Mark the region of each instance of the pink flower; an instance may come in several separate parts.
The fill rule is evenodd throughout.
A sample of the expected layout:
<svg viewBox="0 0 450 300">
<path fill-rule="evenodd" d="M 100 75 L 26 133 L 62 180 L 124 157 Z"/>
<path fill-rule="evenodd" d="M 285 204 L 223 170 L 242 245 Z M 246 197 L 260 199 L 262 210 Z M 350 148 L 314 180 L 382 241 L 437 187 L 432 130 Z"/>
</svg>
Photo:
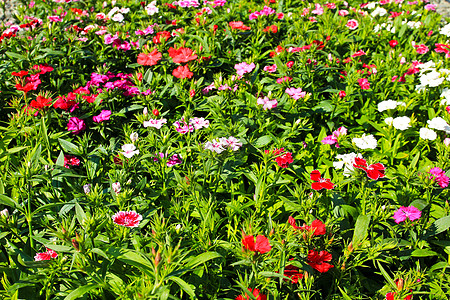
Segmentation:
<svg viewBox="0 0 450 300">
<path fill-rule="evenodd" d="M 424 6 L 425 11 L 426 10 L 429 10 L 436 11 L 436 9 L 437 5 L 433 4 L 428 4 Z"/>
<path fill-rule="evenodd" d="M 445 146 L 448 146 L 446 147 L 450 146 L 450 138 L 445 138 L 443 142 Z"/>
<path fill-rule="evenodd" d="M 82 131 L 86 129 L 86 126 L 84 121 L 83 120 L 76 117 L 71 117 L 69 120 L 67 127 L 68 132 L 69 131 L 72 131 L 73 134 L 77 135 Z"/>
<path fill-rule="evenodd" d="M 357 57 L 362 56 L 367 54 L 362 50 L 360 50 L 351 55 L 352 58 Z"/>
<path fill-rule="evenodd" d="M 421 45 L 416 45 L 415 48 L 416 48 L 416 52 L 419 54 L 424 54 L 428 52 L 429 50 L 429 48 L 425 45 L 423 44 L 419 44 Z"/>
<path fill-rule="evenodd" d="M 358 84 L 360 85 L 361 89 L 366 90 L 370 89 L 370 85 L 369 81 L 365 78 L 362 78 L 358 79 Z"/>
<path fill-rule="evenodd" d="M 118 225 L 128 227 L 138 227 L 140 222 L 142 219 L 142 215 L 139 214 L 134 211 L 120 211 L 118 212 L 112 216 L 113 222 Z"/>
<path fill-rule="evenodd" d="M 396 223 L 398 224 L 408 219 L 412 221 L 419 219 L 421 216 L 421 211 L 416 208 L 417 207 L 411 206 L 406 207 L 402 206 L 394 213 L 393 217 Z"/>
<path fill-rule="evenodd" d="M 339 98 L 344 98 L 346 96 L 346 92 L 342 90 L 341 91 L 340 90 L 338 94 Z"/>
<path fill-rule="evenodd" d="M 259 97 L 257 100 L 257 104 L 263 105 L 263 109 L 265 110 L 269 109 L 269 110 L 274 108 L 277 107 L 278 102 L 277 101 L 276 99 L 271 100 L 266 96 L 263 98 Z"/>
<path fill-rule="evenodd" d="M 255 68 L 255 64 L 254 63 L 248 64 L 246 62 L 242 62 L 242 63 L 237 64 L 233 67 L 237 70 L 237 74 L 241 76 L 247 73 L 249 73 Z"/>
<path fill-rule="evenodd" d="M 184 120 L 184 118 L 183 118 L 179 121 L 177 121 L 172 124 L 175 126 L 176 131 L 182 134 L 186 134 L 188 132 L 193 132 L 194 130 L 194 126 L 190 124 L 187 124 Z"/>
<path fill-rule="evenodd" d="M 299 100 L 300 98 L 304 98 L 306 96 L 306 92 L 304 90 L 303 92 L 301 88 L 288 88 L 284 91 L 295 100 Z"/>
<path fill-rule="evenodd" d="M 284 82 L 290 82 L 292 79 L 292 77 L 286 76 L 279 78 L 275 81 L 279 84 L 283 83 Z"/>
<path fill-rule="evenodd" d="M 335 136 L 331 135 L 330 135 L 326 137 L 320 142 L 323 144 L 328 144 L 332 145 L 337 143 L 337 138 Z M 336 147 L 338 147 L 337 145 Z"/>
<path fill-rule="evenodd" d="M 273 73 L 277 71 L 277 66 L 278 65 L 274 64 L 270 66 L 265 66 L 263 70 L 270 73 Z"/>
<path fill-rule="evenodd" d="M 339 10 L 339 13 L 338 11 L 339 16 L 346 16 L 350 13 L 346 10 Z"/>
<path fill-rule="evenodd" d="M 139 154 L 139 150 L 136 150 L 136 146 L 132 144 L 126 144 L 121 147 L 121 148 L 123 152 L 120 152 L 124 157 L 129 158 L 133 157 L 135 154 Z"/>
<path fill-rule="evenodd" d="M 346 25 L 349 29 L 353 30 L 357 29 L 359 25 L 358 21 L 354 19 L 350 19 L 347 23 Z"/>
<path fill-rule="evenodd" d="M 316 3 L 315 5 L 315 9 L 311 12 L 312 14 L 321 15 L 325 12 L 324 11 L 323 7 L 319 4 Z"/>
<path fill-rule="evenodd" d="M 109 110 L 102 110 L 100 114 L 96 116 L 93 117 L 93 121 L 99 123 L 104 121 L 109 120 L 109 119 L 111 115 L 111 111 Z"/>
<path fill-rule="evenodd" d="M 59 257 L 58 256 L 58 255 L 55 251 L 48 248 L 45 249 L 48 251 L 41 253 L 37 253 L 34 258 L 36 262 L 37 261 L 50 260 L 53 258 Z"/>
<path fill-rule="evenodd" d="M 443 170 L 437 167 L 430 169 L 429 173 L 432 174 L 431 179 L 436 181 L 442 189 L 448 187 L 450 179 L 445 173 Z"/>
</svg>

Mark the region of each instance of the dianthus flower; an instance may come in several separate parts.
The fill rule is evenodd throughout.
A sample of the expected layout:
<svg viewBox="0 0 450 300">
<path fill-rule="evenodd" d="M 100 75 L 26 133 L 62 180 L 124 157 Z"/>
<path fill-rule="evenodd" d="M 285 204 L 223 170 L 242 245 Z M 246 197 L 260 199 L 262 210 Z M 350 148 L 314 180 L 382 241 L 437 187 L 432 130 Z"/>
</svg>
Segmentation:
<svg viewBox="0 0 450 300">
<path fill-rule="evenodd" d="M 78 134 L 82 131 L 86 129 L 86 126 L 84 121 L 83 120 L 76 117 L 71 117 L 69 120 L 67 127 L 68 132 L 69 131 L 73 131 L 71 132 L 76 135 Z"/>
<path fill-rule="evenodd" d="M 393 217 L 396 223 L 398 224 L 408 219 L 411 221 L 413 221 L 420 218 L 421 216 L 421 211 L 416 208 L 417 207 L 411 206 L 406 207 L 402 206 L 394 213 Z"/>
<path fill-rule="evenodd" d="M 436 181 L 442 189 L 448 187 L 450 179 L 449 178 L 441 168 L 435 167 L 430 170 L 429 173 L 432 174 L 431 179 Z"/>
<path fill-rule="evenodd" d="M 249 292 L 253 294 L 253 295 L 256 299 L 257 300 L 267 300 L 267 296 L 262 294 L 260 294 L 260 290 L 258 289 L 253 289 L 248 288 Z M 244 296 L 240 295 L 235 298 L 235 300 L 248 300 L 250 299 L 248 295 L 247 294 Z"/>
<path fill-rule="evenodd" d="M 311 225 L 309 226 L 305 224 L 302 226 L 297 226 L 296 224 L 296 220 L 291 216 L 289 216 L 288 221 L 289 223 L 294 229 L 303 231 L 307 231 L 312 232 L 314 236 L 322 235 L 326 234 L 326 228 L 325 224 L 321 221 L 316 219 L 317 220 L 312 221 Z"/>
<path fill-rule="evenodd" d="M 262 235 L 258 235 L 256 238 L 256 243 L 253 235 L 248 235 L 250 236 L 244 236 L 242 239 L 242 244 L 244 249 L 247 250 L 255 252 L 259 252 L 261 254 L 267 253 L 271 250 L 271 246 L 269 242 L 268 238 Z"/>
<path fill-rule="evenodd" d="M 142 219 L 142 215 L 139 214 L 134 211 L 120 211 L 118 212 L 112 216 L 113 222 L 118 225 L 128 227 L 138 227 L 140 222 Z"/>
<path fill-rule="evenodd" d="M 247 73 L 249 73 L 255 68 L 255 64 L 254 63 L 248 64 L 246 62 L 242 62 L 242 63 L 237 64 L 233 67 L 237 70 L 237 74 L 241 76 L 242 76 Z"/>
<path fill-rule="evenodd" d="M 93 121 L 97 123 L 98 123 L 109 120 L 111 115 L 111 111 L 109 110 L 102 110 L 100 114 L 96 116 L 93 117 Z"/>
<path fill-rule="evenodd" d="M 307 262 L 311 267 L 315 269 L 321 273 L 324 273 L 334 267 L 334 266 L 328 263 L 327 262 L 327 261 L 331 261 L 332 257 L 332 256 L 329 252 L 325 251 L 320 251 L 320 252 L 313 250 L 309 250 L 308 256 L 307 258 Z"/>
<path fill-rule="evenodd" d="M 266 155 L 267 154 L 271 154 L 278 157 L 275 158 L 275 162 L 279 165 L 278 166 L 282 168 L 287 168 L 293 161 L 292 153 L 284 151 L 284 148 L 280 148 L 280 149 L 275 148 L 274 150 L 270 151 L 269 150 L 265 150 Z"/>
<path fill-rule="evenodd" d="M 48 251 L 41 253 L 37 253 L 34 258 L 36 262 L 37 261 L 50 260 L 53 258 L 59 257 L 58 256 L 58 255 L 54 250 L 47 248 L 45 249 Z"/>
</svg>

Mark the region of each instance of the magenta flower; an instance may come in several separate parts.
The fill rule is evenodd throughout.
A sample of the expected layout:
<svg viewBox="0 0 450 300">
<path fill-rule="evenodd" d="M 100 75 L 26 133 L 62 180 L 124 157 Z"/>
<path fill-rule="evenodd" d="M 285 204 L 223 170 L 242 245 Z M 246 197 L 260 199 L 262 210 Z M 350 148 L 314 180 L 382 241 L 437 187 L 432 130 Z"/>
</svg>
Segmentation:
<svg viewBox="0 0 450 300">
<path fill-rule="evenodd" d="M 429 173 L 433 175 L 431 177 L 430 179 L 434 180 L 438 183 L 441 188 L 445 188 L 448 187 L 450 180 L 450 179 L 445 173 L 443 170 L 437 167 L 430 169 Z"/>
<path fill-rule="evenodd" d="M 93 121 L 99 123 L 104 121 L 109 120 L 109 119 L 111 115 L 111 111 L 109 110 L 102 110 L 100 114 L 96 116 L 93 117 Z"/>
<path fill-rule="evenodd" d="M 50 260 L 53 258 L 59 257 L 58 256 L 58 255 L 55 251 L 48 248 L 45 249 L 48 251 L 41 253 L 37 253 L 34 258 L 36 262 L 37 261 Z"/>
<path fill-rule="evenodd" d="M 115 214 L 114 214 L 112 218 L 114 223 L 121 226 L 130 227 L 138 227 L 140 222 L 142 219 L 142 215 L 139 214 L 134 211 L 120 211 Z"/>
<path fill-rule="evenodd" d="M 168 158 L 167 163 L 167 167 L 172 167 L 174 166 L 182 163 L 182 159 L 181 155 L 177 154 L 175 154 Z"/>
<path fill-rule="evenodd" d="M 408 219 L 412 221 L 419 219 L 421 216 L 421 211 L 416 208 L 417 207 L 411 206 L 406 207 L 402 206 L 394 213 L 393 217 L 396 223 L 398 224 Z"/>
<path fill-rule="evenodd" d="M 82 131 L 86 129 L 85 121 L 76 117 L 71 117 L 69 120 L 67 127 L 68 131 L 72 131 L 72 133 L 76 135 L 80 133 Z"/>
</svg>

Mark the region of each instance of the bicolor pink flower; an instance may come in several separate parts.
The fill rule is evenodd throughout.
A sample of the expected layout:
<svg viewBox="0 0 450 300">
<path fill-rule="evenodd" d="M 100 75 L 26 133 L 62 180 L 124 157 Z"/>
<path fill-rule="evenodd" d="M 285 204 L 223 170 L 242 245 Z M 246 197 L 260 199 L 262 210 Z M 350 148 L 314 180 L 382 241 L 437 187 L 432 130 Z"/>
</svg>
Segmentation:
<svg viewBox="0 0 450 300">
<path fill-rule="evenodd" d="M 84 120 L 80 119 L 77 117 L 71 117 L 69 120 L 67 127 L 68 132 L 69 131 L 72 131 L 73 134 L 77 135 L 82 131 L 86 129 L 86 126 Z"/>
<path fill-rule="evenodd" d="M 189 132 L 193 132 L 194 130 L 194 126 L 190 124 L 187 124 L 184 120 L 184 118 L 183 118 L 179 121 L 177 121 L 172 124 L 174 125 L 176 131 L 182 134 L 185 134 Z"/>
<path fill-rule="evenodd" d="M 237 74 L 241 76 L 247 73 L 249 73 L 255 68 L 255 64 L 254 63 L 248 64 L 246 62 L 242 62 L 242 63 L 237 64 L 233 67 L 237 70 Z"/>
<path fill-rule="evenodd" d="M 189 120 L 189 124 L 193 125 L 195 130 L 198 130 L 202 128 L 208 128 L 210 124 L 209 120 L 207 120 L 203 118 L 194 117 Z"/>
<path fill-rule="evenodd" d="M 139 214 L 134 211 L 120 211 L 118 212 L 112 216 L 113 222 L 118 225 L 128 227 L 138 227 L 140 222 L 142 219 L 142 215 Z"/>
<path fill-rule="evenodd" d="M 93 121 L 97 123 L 98 123 L 109 120 L 111 115 L 111 111 L 109 110 L 102 110 L 100 114 L 96 116 L 93 117 Z"/>
<path fill-rule="evenodd" d="M 429 48 L 425 45 L 423 44 L 419 44 L 421 45 L 415 45 L 414 47 L 416 48 L 416 52 L 419 54 L 426 54 L 429 50 Z"/>
<path fill-rule="evenodd" d="M 347 22 L 346 27 L 347 27 L 352 30 L 353 30 L 357 29 L 359 25 L 358 21 L 354 19 L 351 19 Z"/>
<path fill-rule="evenodd" d="M 123 152 L 120 152 L 121 154 L 127 158 L 131 158 L 132 157 L 136 154 L 139 154 L 139 150 L 136 150 L 136 146 L 132 144 L 126 144 L 121 147 L 121 148 Z"/>
<path fill-rule="evenodd" d="M 358 79 L 358 84 L 360 85 L 361 89 L 366 90 L 370 89 L 370 85 L 369 81 L 365 78 L 362 78 Z"/>
<path fill-rule="evenodd" d="M 320 4 L 316 3 L 315 5 L 315 9 L 311 12 L 312 14 L 321 15 L 324 13 L 324 9 L 323 8 Z"/>
<path fill-rule="evenodd" d="M 165 119 L 151 119 L 147 121 L 145 121 L 143 122 L 143 126 L 146 127 L 153 127 L 157 129 L 160 129 L 163 125 L 167 123 L 167 120 Z"/>
<path fill-rule="evenodd" d="M 277 71 L 277 66 L 278 65 L 275 64 L 271 65 L 265 66 L 263 70 L 269 73 L 273 73 Z"/>
<path fill-rule="evenodd" d="M 47 248 L 45 249 L 48 251 L 41 253 L 37 253 L 34 258 L 36 262 L 37 261 L 50 260 L 53 258 L 59 257 L 58 256 L 58 255 L 54 250 Z"/>
<path fill-rule="evenodd" d="M 402 206 L 394 213 L 393 217 L 396 223 L 398 224 L 408 219 L 412 221 L 419 219 L 421 216 L 421 211 L 416 208 L 417 207 L 411 206 L 406 207 Z"/>
</svg>

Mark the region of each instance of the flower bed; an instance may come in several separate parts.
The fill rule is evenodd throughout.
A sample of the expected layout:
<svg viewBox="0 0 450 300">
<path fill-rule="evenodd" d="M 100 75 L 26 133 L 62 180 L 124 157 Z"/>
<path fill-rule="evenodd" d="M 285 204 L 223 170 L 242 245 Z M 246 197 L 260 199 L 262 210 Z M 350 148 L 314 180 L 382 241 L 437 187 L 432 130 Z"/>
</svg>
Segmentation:
<svg viewBox="0 0 450 300">
<path fill-rule="evenodd" d="M 1 297 L 15 299 L 444 299 L 450 294 L 449 253 L 450 100 L 448 59 L 450 55 L 450 28 L 435 11 L 435 5 L 418 1 L 345 2 L 267 1 L 203 1 L 148 2 L 70 1 L 32 1 L 19 8 L 16 22 L 1 26 L 0 47 L 0 104 L 2 127 L 0 146 L 0 243 Z"/>
</svg>

